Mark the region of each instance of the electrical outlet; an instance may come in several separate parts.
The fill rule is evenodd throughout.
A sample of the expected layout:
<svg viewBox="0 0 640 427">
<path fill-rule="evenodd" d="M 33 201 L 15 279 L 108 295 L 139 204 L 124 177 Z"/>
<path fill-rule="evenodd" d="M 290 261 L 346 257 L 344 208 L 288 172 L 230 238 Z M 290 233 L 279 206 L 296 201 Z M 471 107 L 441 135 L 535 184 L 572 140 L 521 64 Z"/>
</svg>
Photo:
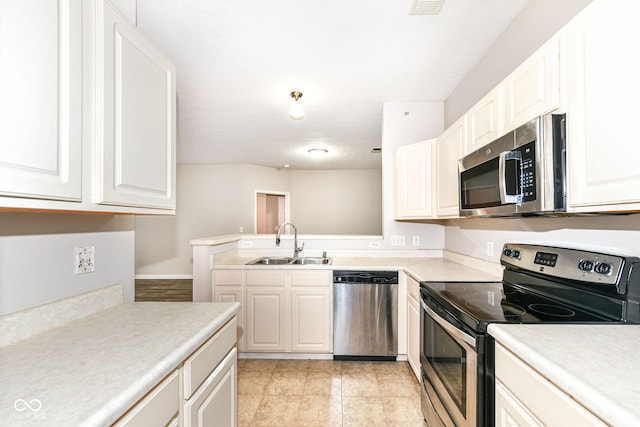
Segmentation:
<svg viewBox="0 0 640 427">
<path fill-rule="evenodd" d="M 241 226 L 239 228 L 239 233 L 243 233 L 244 232 L 244 228 L 245 227 Z"/>
<path fill-rule="evenodd" d="M 420 244 L 420 236 L 413 236 L 412 239 L 412 245 L 415 246 L 419 246 Z"/>
<path fill-rule="evenodd" d="M 391 238 L 391 245 L 394 246 L 405 246 L 405 236 L 403 235 L 392 235 Z"/>
<path fill-rule="evenodd" d="M 239 248 L 244 249 L 252 248 L 253 247 L 253 243 L 254 242 L 250 241 L 241 240 L 239 243 Z"/>
<path fill-rule="evenodd" d="M 486 243 L 486 248 L 487 256 L 493 256 L 494 252 L 494 243 L 490 241 Z"/>
<path fill-rule="evenodd" d="M 75 274 L 82 274 L 87 273 L 94 272 L 95 268 L 95 246 L 88 246 L 86 247 L 75 247 Z"/>
<path fill-rule="evenodd" d="M 381 248 L 381 243 L 378 241 L 371 241 L 369 244 L 370 249 L 377 249 Z"/>
</svg>

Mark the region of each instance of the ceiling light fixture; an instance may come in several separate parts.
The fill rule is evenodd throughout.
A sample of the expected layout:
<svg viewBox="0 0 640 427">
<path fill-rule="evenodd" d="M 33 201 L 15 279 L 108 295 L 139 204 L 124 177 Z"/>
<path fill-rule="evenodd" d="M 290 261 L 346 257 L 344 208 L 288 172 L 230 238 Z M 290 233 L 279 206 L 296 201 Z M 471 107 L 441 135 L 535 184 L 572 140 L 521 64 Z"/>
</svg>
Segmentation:
<svg viewBox="0 0 640 427">
<path fill-rule="evenodd" d="M 301 107 L 298 101 L 303 95 L 302 92 L 294 91 L 289 94 L 295 100 L 289 112 L 289 117 L 294 120 L 300 120 L 304 118 L 304 112 Z"/>
<path fill-rule="evenodd" d="M 308 150 L 308 152 L 309 154 L 314 157 L 322 157 L 327 154 L 328 154 L 328 150 L 323 148 L 312 148 Z"/>
</svg>

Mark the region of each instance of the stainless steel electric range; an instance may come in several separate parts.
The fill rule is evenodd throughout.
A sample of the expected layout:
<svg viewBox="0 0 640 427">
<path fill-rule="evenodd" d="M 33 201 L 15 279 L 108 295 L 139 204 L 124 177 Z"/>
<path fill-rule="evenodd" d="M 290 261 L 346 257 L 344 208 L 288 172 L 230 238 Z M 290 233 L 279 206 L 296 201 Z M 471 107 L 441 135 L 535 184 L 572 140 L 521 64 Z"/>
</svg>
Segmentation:
<svg viewBox="0 0 640 427">
<path fill-rule="evenodd" d="M 609 324 L 640 323 L 640 259 L 565 248 L 519 244 L 505 244 L 500 260 L 505 269 L 502 282 L 421 282 L 421 333 L 422 411 L 428 426 L 494 426 L 494 340 L 486 333 L 489 323 L 538 323 Z"/>
</svg>

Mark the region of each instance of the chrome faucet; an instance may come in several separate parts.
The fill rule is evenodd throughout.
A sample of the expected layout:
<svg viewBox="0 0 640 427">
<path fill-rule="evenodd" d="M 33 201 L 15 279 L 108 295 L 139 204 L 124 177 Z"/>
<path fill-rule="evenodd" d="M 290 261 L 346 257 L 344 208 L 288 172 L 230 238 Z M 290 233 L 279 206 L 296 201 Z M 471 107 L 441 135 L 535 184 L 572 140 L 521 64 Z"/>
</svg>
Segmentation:
<svg viewBox="0 0 640 427">
<path fill-rule="evenodd" d="M 276 246 L 279 246 L 281 241 L 280 236 L 282 230 L 284 226 L 289 225 L 294 228 L 294 252 L 293 257 L 294 259 L 298 259 L 298 254 L 302 251 L 304 247 L 304 243 L 302 243 L 302 246 L 298 247 L 297 238 L 297 229 L 293 223 L 287 222 L 279 226 L 276 236 Z"/>
</svg>

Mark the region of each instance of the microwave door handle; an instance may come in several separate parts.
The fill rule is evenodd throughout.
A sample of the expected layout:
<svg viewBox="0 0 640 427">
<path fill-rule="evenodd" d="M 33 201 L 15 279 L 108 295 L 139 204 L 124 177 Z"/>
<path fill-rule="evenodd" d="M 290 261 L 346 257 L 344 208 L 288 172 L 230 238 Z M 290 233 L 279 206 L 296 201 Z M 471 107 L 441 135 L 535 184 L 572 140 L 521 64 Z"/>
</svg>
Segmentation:
<svg viewBox="0 0 640 427">
<path fill-rule="evenodd" d="M 522 198 L 521 183 L 516 183 L 520 190 L 518 194 L 512 195 L 507 194 L 507 189 L 506 162 L 509 160 L 516 160 L 521 163 L 522 159 L 521 151 L 505 151 L 499 154 L 499 192 L 501 204 L 518 203 L 522 203 Z"/>
</svg>

